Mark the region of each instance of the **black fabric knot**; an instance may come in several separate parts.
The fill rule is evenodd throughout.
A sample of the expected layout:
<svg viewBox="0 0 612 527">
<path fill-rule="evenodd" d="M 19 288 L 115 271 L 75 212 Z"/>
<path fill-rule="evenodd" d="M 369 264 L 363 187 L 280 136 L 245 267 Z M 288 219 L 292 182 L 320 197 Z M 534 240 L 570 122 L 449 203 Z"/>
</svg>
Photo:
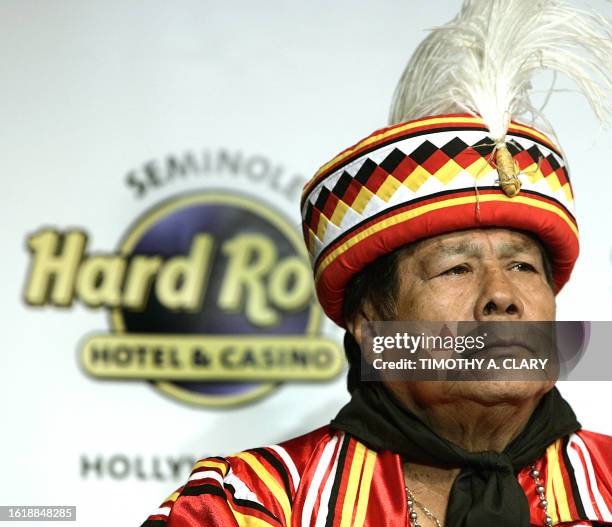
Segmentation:
<svg viewBox="0 0 612 527">
<path fill-rule="evenodd" d="M 484 452 L 471 453 L 467 457 L 465 465 L 466 467 L 471 468 L 477 471 L 492 471 L 501 473 L 510 474 L 514 472 L 512 462 L 507 454 L 494 451 L 482 451 Z"/>
<path fill-rule="evenodd" d="M 405 462 L 411 462 L 434 466 L 461 467 L 450 491 L 446 517 L 448 527 L 530 527 L 530 512 L 528 500 L 514 473 L 538 459 L 552 442 L 579 429 L 580 425 L 570 407 L 555 388 L 544 395 L 522 431 L 502 452 L 489 451 L 470 452 L 440 436 L 391 395 L 381 383 L 363 383 L 355 387 L 351 400 L 331 423 L 332 428 L 345 431 L 377 451 L 388 450 L 401 455 Z"/>
</svg>

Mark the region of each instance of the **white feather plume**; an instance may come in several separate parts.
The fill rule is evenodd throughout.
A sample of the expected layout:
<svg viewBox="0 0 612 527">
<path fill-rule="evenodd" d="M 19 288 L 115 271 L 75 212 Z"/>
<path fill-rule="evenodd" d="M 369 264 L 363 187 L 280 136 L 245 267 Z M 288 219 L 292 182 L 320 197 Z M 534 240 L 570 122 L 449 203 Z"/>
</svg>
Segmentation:
<svg viewBox="0 0 612 527">
<path fill-rule="evenodd" d="M 482 116 L 496 142 L 504 140 L 509 121 L 515 119 L 548 131 L 550 127 L 539 109 L 535 108 L 530 97 L 531 83 L 534 73 L 545 69 L 560 73 L 574 81 L 602 124 L 606 124 L 611 113 L 609 94 L 612 83 L 612 22 L 603 16 L 576 8 L 561 0 L 465 0 L 459 14 L 447 24 L 434 29 L 419 46 L 410 60 L 395 91 L 389 120 L 393 124 L 431 115 L 464 112 Z"/>
</svg>

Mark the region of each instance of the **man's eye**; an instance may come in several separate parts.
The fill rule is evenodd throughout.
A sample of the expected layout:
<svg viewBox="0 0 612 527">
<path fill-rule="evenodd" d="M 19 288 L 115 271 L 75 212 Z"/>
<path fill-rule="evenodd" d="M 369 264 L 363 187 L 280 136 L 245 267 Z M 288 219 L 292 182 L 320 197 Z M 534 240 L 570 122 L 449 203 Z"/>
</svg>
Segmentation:
<svg viewBox="0 0 612 527">
<path fill-rule="evenodd" d="M 467 273 L 471 270 L 465 265 L 457 265 L 443 272 L 442 275 L 458 275 Z"/>
<path fill-rule="evenodd" d="M 524 262 L 519 262 L 512 264 L 513 265 L 509 268 L 512 270 L 524 272 L 526 271 L 531 272 L 537 272 L 535 268 L 535 267 L 528 263 Z"/>
</svg>

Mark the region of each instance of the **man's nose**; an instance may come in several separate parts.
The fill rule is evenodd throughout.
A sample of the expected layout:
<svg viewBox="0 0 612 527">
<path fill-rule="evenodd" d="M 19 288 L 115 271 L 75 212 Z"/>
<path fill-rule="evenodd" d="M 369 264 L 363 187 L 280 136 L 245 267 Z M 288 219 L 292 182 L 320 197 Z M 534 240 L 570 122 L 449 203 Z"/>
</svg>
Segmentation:
<svg viewBox="0 0 612 527">
<path fill-rule="evenodd" d="M 476 303 L 474 316 L 476 320 L 513 319 L 518 319 L 522 318 L 524 310 L 524 305 L 521 299 L 518 288 L 511 281 L 502 267 L 494 266 L 496 267 L 489 267 L 484 271 L 478 298 Z"/>
</svg>

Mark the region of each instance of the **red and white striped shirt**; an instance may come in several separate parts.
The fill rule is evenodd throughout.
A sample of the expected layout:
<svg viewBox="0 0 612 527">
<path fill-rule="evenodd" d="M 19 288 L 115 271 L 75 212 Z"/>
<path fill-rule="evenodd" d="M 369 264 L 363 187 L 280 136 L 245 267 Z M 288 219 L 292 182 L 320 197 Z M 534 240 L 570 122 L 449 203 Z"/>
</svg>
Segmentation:
<svg viewBox="0 0 612 527">
<path fill-rule="evenodd" d="M 375 452 L 353 437 L 325 426 L 307 434 L 280 444 L 248 450 L 226 457 L 211 457 L 197 462 L 187 482 L 163 502 L 160 508 L 148 517 L 141 527 L 392 527 L 409 525 L 401 456 L 388 451 Z M 580 431 L 550 444 L 545 453 L 535 464 L 541 475 L 553 525 L 578 526 L 612 525 L 612 437 L 585 431 Z M 517 476 L 530 504 L 532 525 L 543 526 L 545 520 L 529 467 L 525 467 Z"/>
</svg>

